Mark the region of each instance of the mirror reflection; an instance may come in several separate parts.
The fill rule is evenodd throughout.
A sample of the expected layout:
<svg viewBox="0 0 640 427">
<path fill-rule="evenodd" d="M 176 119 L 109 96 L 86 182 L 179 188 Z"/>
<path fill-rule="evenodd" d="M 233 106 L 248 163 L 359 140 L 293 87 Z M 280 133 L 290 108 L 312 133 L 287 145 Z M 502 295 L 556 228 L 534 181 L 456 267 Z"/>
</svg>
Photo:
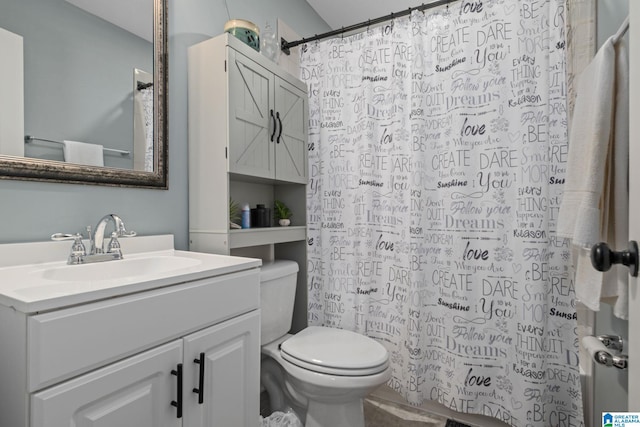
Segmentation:
<svg viewBox="0 0 640 427">
<path fill-rule="evenodd" d="M 0 97 L 0 114 L 20 108 L 20 91 L 23 97 L 24 117 L 0 117 L 0 155 L 18 156 L 85 165 L 153 172 L 154 159 L 153 134 L 154 119 L 153 108 L 154 91 L 153 0 L 123 0 L 104 2 L 93 0 L 3 0 L 0 7 L 0 36 L 0 50 L 11 71 L 1 76 L 5 81 L 4 86 L 13 88 L 12 96 Z M 22 43 L 22 49 L 15 45 Z"/>
</svg>

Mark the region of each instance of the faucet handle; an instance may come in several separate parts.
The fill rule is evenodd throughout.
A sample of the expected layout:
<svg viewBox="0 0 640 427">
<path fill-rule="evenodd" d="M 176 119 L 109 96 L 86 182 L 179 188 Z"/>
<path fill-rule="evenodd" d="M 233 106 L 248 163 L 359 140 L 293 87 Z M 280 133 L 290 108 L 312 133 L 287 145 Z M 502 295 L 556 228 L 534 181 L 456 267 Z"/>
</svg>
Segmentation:
<svg viewBox="0 0 640 427">
<path fill-rule="evenodd" d="M 127 231 L 125 228 L 123 223 L 122 222 L 118 228 L 117 228 L 116 232 L 112 233 L 112 237 L 114 233 L 119 237 L 134 237 L 138 234 L 134 231 Z"/>
<path fill-rule="evenodd" d="M 51 240 L 56 241 L 76 240 L 79 237 L 81 240 L 83 236 L 78 233 L 73 234 L 63 233 L 55 233 L 51 235 Z"/>
<path fill-rule="evenodd" d="M 71 249 L 72 255 L 82 255 L 82 256 L 86 255 L 86 249 L 82 240 L 83 236 L 80 234 L 76 234 L 74 237 L 74 242 Z"/>
<path fill-rule="evenodd" d="M 82 240 L 83 236 L 79 233 L 74 234 L 56 233 L 51 236 L 51 240 L 57 241 L 74 240 L 71 250 L 70 254 L 67 261 L 68 264 L 81 264 L 86 256 L 86 249 Z"/>
<path fill-rule="evenodd" d="M 122 255 L 121 248 L 120 244 L 117 238 L 118 238 L 118 233 L 114 231 L 111 235 L 111 239 L 109 243 L 107 253 L 110 254 L 114 254 L 116 259 L 123 259 Z"/>
</svg>

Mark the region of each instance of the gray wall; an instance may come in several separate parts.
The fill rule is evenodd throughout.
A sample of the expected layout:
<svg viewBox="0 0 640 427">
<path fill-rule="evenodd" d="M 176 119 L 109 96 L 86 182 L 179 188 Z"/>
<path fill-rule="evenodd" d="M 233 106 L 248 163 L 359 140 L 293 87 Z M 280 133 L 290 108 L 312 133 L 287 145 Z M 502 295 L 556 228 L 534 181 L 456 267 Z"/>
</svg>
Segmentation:
<svg viewBox="0 0 640 427">
<path fill-rule="evenodd" d="M 101 216 L 110 212 L 119 213 L 129 228 L 145 235 L 167 233 L 175 234 L 177 249 L 188 249 L 187 101 L 187 48 L 191 45 L 221 33 L 224 25 L 228 18 L 224 0 L 169 0 L 169 76 L 169 190 L 151 190 L 0 180 L 0 243 L 47 240 L 51 234 L 58 231 L 69 232 L 83 231 L 85 225 L 94 225 Z M 231 16 L 250 20 L 262 27 L 268 19 L 273 24 L 278 16 L 304 37 L 329 30 L 326 24 L 304 0 L 227 0 Z M 0 9 L 4 9 L 5 1 L 1 0 Z"/>
</svg>

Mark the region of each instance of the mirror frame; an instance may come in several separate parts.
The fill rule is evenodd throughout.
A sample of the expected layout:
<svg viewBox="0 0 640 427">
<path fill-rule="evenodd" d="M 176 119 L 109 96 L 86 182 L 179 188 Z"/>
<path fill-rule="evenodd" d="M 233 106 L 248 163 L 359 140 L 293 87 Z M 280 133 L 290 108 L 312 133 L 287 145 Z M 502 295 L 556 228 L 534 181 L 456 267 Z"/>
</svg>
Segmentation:
<svg viewBox="0 0 640 427">
<path fill-rule="evenodd" d="M 162 189 L 168 189 L 168 31 L 167 6 L 168 0 L 153 0 L 154 70 L 154 122 L 153 126 L 154 138 L 154 172 L 149 172 L 103 167 L 87 166 L 47 160 L 14 156 L 0 155 L 0 179 L 40 181 L 67 183 Z"/>
</svg>

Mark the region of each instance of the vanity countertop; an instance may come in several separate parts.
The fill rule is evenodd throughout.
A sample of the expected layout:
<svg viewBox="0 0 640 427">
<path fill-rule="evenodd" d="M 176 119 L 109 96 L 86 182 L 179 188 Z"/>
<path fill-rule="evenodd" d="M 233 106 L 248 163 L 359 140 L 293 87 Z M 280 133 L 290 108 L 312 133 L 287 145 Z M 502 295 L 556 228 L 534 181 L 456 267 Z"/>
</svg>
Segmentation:
<svg viewBox="0 0 640 427">
<path fill-rule="evenodd" d="M 256 259 L 174 250 L 172 235 L 138 237 L 121 240 L 123 260 L 77 265 L 66 265 L 66 259 L 72 242 L 46 242 L 7 244 L 0 244 L 0 304 L 25 313 L 33 313 L 58 309 L 69 306 L 105 299 L 237 272 L 260 267 L 262 260 Z"/>
</svg>

